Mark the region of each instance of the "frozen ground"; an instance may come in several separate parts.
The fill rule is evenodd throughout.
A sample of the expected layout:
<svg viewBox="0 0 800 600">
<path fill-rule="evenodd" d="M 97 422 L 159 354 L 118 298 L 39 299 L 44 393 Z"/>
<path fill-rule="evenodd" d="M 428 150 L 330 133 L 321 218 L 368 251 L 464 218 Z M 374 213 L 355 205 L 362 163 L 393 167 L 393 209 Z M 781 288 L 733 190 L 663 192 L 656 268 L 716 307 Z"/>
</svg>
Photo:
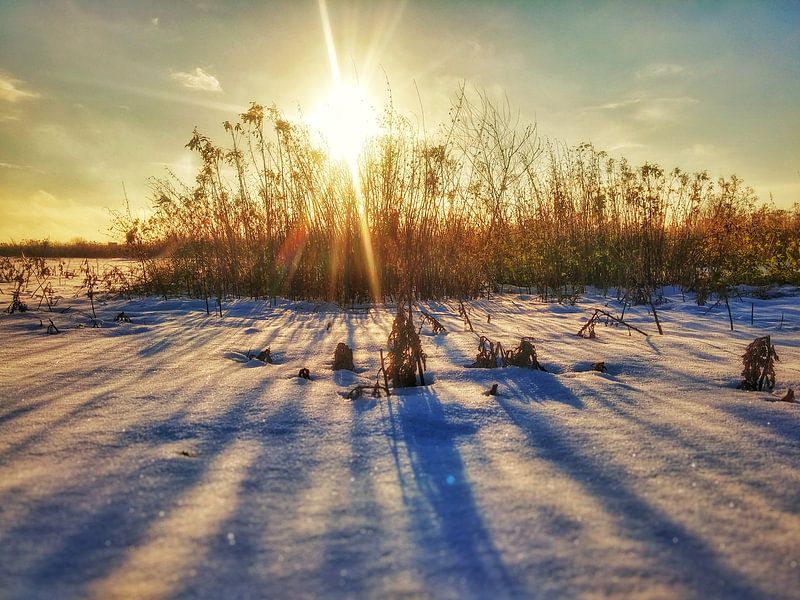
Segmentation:
<svg viewBox="0 0 800 600">
<path fill-rule="evenodd" d="M 358 382 L 374 382 L 379 349 L 385 346 L 393 312 L 387 308 L 345 313 L 324 305 L 239 301 L 226 304 L 224 317 L 207 316 L 200 301 L 117 300 L 98 307 L 104 328 L 79 327 L 90 320 L 74 309 L 52 318 L 63 333 L 47 336 L 33 313 L 0 316 L 0 598 L 290 598 L 319 597 L 552 598 L 602 596 L 657 598 L 797 598 L 800 590 L 800 406 L 766 400 L 800 387 L 800 297 L 755 300 L 755 325 L 750 327 L 750 303 L 734 302 L 736 333 L 729 332 L 725 311 L 700 308 L 676 295 L 660 311 L 666 334 L 659 337 L 645 308 L 628 309 L 627 317 L 651 336 L 598 326 L 594 341 L 574 335 L 593 308 L 608 300 L 589 296 L 574 307 L 541 304 L 526 296 L 510 294 L 472 304 L 475 329 L 509 347 L 531 334 L 549 374 L 518 369 L 479 370 L 463 368 L 475 358 L 477 336 L 465 331 L 455 304 L 427 304 L 450 331 L 440 336 L 422 335 L 433 385 L 379 400 L 349 401 L 340 395 Z M 738 391 L 741 352 L 754 337 L 770 333 L 781 357 L 776 394 Z M 341 340 L 353 347 L 360 374 L 330 371 L 333 349 Z M 279 365 L 240 362 L 241 354 L 270 345 Z M 587 371 L 590 362 L 606 360 L 608 375 Z M 110 320 L 123 308 L 134 322 L 117 325 Z M 310 368 L 312 382 L 293 377 L 303 366 Z M 87 307 L 82 300 L 66 298 L 58 306 Z M 480 394 L 497 381 L 499 397 Z"/>
</svg>

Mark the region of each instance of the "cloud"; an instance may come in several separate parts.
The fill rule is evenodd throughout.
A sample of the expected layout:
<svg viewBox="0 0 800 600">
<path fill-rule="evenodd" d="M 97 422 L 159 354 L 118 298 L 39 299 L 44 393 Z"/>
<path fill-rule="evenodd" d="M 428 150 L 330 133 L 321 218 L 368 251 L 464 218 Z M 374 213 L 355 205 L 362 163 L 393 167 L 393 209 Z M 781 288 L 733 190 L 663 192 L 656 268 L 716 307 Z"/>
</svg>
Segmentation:
<svg viewBox="0 0 800 600">
<path fill-rule="evenodd" d="M 215 92 L 222 92 L 222 88 L 218 79 L 213 75 L 205 71 L 198 66 L 193 72 L 176 72 L 171 74 L 171 79 L 178 82 L 184 87 L 195 90 Z"/>
<path fill-rule="evenodd" d="M 706 144 L 696 143 L 691 146 L 683 150 L 683 153 L 689 156 L 697 158 L 710 158 L 716 156 L 718 153 L 718 148 L 712 144 Z"/>
<path fill-rule="evenodd" d="M 642 121 L 662 121 L 674 119 L 687 107 L 697 103 L 696 99 L 688 96 L 656 97 L 637 96 L 629 99 L 583 108 L 585 112 L 601 111 L 616 112 L 627 117 Z"/>
<path fill-rule="evenodd" d="M 638 142 L 626 141 L 622 141 L 605 148 L 609 152 L 618 152 L 622 150 L 641 149 L 646 148 L 650 148 L 650 145 Z"/>
<path fill-rule="evenodd" d="M 638 78 L 653 78 L 673 76 L 678 75 L 686 71 L 685 67 L 677 64 L 665 63 L 653 63 L 647 65 L 635 73 Z"/>
<path fill-rule="evenodd" d="M 687 96 L 682 96 L 678 97 L 674 97 L 656 98 L 643 101 L 633 115 L 634 118 L 641 121 L 664 121 L 677 119 L 684 111 L 688 107 L 699 102 L 695 99 Z"/>
<path fill-rule="evenodd" d="M 3 162 L 0 162 L 0 168 L 2 168 L 14 170 L 22 170 L 30 168 L 29 166 Z"/>
<path fill-rule="evenodd" d="M 36 98 L 41 96 L 37 93 L 20 88 L 25 83 L 17 79 L 4 72 L 0 71 L 0 99 L 12 103 L 31 98 Z"/>
</svg>

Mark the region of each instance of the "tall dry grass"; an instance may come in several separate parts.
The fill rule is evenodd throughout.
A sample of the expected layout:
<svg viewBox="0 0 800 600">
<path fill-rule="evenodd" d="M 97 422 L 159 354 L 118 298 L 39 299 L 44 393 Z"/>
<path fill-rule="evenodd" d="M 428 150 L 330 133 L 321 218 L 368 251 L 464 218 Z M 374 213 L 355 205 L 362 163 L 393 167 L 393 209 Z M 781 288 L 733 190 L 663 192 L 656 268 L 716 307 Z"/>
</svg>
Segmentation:
<svg viewBox="0 0 800 600">
<path fill-rule="evenodd" d="M 701 298 L 724 293 L 734 284 L 800 283 L 800 205 L 788 211 L 757 203 L 754 192 L 735 177 L 712 180 L 707 174 L 665 170 L 651 163 L 637 167 L 586 144 L 573 148 L 538 137 L 535 126 L 520 124 L 508 104 L 494 104 L 481 94 L 471 99 L 463 88 L 457 93 L 447 125 L 422 134 L 389 105 L 382 116 L 381 135 L 368 143 L 355 167 L 331 160 L 304 125 L 289 121 L 276 109 L 253 104 L 235 123 L 223 123 L 228 142 L 221 144 L 195 130 L 187 146 L 200 156 L 201 166 L 194 182 L 186 183 L 173 176 L 152 180 L 155 214 L 145 221 L 120 214 L 116 223 L 131 250 L 139 255 L 150 291 L 220 298 L 227 296 L 322 298 L 343 303 L 397 297 L 473 297 L 512 283 L 548 297 L 568 297 L 587 285 L 622 290 L 631 302 L 652 302 L 660 285 L 675 284 L 698 291 Z M 147 255 L 157 245 L 167 248 L 158 258 Z"/>
</svg>

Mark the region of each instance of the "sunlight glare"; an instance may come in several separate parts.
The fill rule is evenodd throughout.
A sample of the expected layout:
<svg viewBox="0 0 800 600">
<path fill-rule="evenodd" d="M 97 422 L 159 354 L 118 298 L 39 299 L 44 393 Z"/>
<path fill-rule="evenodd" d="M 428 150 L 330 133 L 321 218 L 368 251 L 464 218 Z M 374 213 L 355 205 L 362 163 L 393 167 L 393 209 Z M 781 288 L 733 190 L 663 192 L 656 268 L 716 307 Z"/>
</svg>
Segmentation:
<svg viewBox="0 0 800 600">
<path fill-rule="evenodd" d="M 311 124 L 322 135 L 332 158 L 336 160 L 345 160 L 351 165 L 355 164 L 368 139 L 378 133 L 377 117 L 364 91 L 360 88 L 340 83 L 326 96 L 311 118 Z"/>
</svg>

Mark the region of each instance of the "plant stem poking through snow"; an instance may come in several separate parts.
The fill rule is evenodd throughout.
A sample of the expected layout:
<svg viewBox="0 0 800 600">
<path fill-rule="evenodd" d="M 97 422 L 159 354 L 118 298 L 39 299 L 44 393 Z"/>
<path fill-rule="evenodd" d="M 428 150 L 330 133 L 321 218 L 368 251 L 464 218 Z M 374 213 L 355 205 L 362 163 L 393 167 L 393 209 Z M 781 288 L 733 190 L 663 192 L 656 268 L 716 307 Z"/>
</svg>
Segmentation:
<svg viewBox="0 0 800 600">
<path fill-rule="evenodd" d="M 775 349 L 771 343 L 770 336 L 765 336 L 756 339 L 749 345 L 742 357 L 744 368 L 742 372 L 744 379 L 739 387 L 744 390 L 757 391 L 763 391 L 765 384 L 768 391 L 774 389 L 776 377 L 774 366 L 774 361 L 780 361 Z"/>
<path fill-rule="evenodd" d="M 254 356 L 252 354 L 250 357 L 265 363 L 273 364 L 273 360 L 271 356 L 271 351 L 269 347 Z"/>
<path fill-rule="evenodd" d="M 16 311 L 21 313 L 27 311 L 28 307 L 26 303 L 20 299 L 20 292 L 18 288 L 12 292 L 12 301 L 7 310 L 8 314 L 12 314 Z"/>
<path fill-rule="evenodd" d="M 47 330 L 47 334 L 52 334 L 50 335 L 58 334 L 61 332 L 59 330 L 53 322 L 52 319 L 47 319 L 49 320 L 49 324 Z"/>
<path fill-rule="evenodd" d="M 425 386 L 424 374 L 426 355 L 422 350 L 420 339 L 413 322 L 412 304 L 409 300 L 407 314 L 404 301 L 398 304 L 398 309 L 388 341 L 389 377 L 394 388 L 413 387 L 417 385 L 417 372 L 419 375 L 419 385 Z"/>
<path fill-rule="evenodd" d="M 481 336 L 479 340 L 478 351 L 475 361 L 469 366 L 472 368 L 496 368 L 502 365 L 503 348 L 500 342 L 494 343 L 485 336 Z"/>
<path fill-rule="evenodd" d="M 468 314 L 468 310 L 465 307 L 463 301 L 459 301 L 459 314 L 464 320 L 465 324 L 465 328 L 469 327 L 468 328 L 470 332 L 475 333 L 470 319 Z"/>
<path fill-rule="evenodd" d="M 543 371 L 547 371 L 538 361 L 535 347 L 530 337 L 523 337 L 518 347 L 514 349 L 506 351 L 503 356 L 503 366 L 512 366 L 527 367 Z"/>
<path fill-rule="evenodd" d="M 347 344 L 340 342 L 337 346 L 334 355 L 333 366 L 333 370 L 345 370 L 354 371 L 353 351 Z"/>
<path fill-rule="evenodd" d="M 437 335 L 441 333 L 446 333 L 446 328 L 434 317 L 425 311 L 418 307 L 422 318 L 423 323 L 428 322 L 431 326 L 431 328 L 434 335 Z M 421 331 L 422 324 L 420 327 L 420 333 Z"/>
<path fill-rule="evenodd" d="M 347 393 L 346 398 L 352 400 L 360 399 L 362 397 L 365 390 L 372 389 L 371 396 L 376 399 L 381 397 L 381 389 L 385 392 L 387 396 L 391 396 L 385 364 L 383 350 L 380 351 L 381 367 L 377 372 L 375 386 L 357 385 Z M 383 385 L 381 385 L 381 374 L 383 377 Z"/>
<path fill-rule="evenodd" d="M 488 396 L 495 396 L 497 395 L 498 385 L 497 383 L 493 383 L 491 387 L 483 392 L 483 395 Z"/>
<path fill-rule="evenodd" d="M 595 309 L 593 314 L 586 323 L 582 326 L 577 335 L 584 338 L 591 339 L 596 337 L 595 332 L 595 324 L 604 316 L 606 326 L 610 322 L 623 325 L 627 327 L 629 332 L 633 330 L 647 337 L 647 334 L 634 326 L 630 325 L 621 318 L 616 317 L 601 309 Z"/>
<path fill-rule="evenodd" d="M 475 361 L 470 368 L 492 368 L 514 366 L 532 368 L 543 371 L 547 371 L 538 361 L 535 347 L 530 337 L 523 337 L 518 347 L 510 350 L 504 350 L 500 342 L 494 343 L 485 336 L 480 336 L 478 351 Z"/>
</svg>

